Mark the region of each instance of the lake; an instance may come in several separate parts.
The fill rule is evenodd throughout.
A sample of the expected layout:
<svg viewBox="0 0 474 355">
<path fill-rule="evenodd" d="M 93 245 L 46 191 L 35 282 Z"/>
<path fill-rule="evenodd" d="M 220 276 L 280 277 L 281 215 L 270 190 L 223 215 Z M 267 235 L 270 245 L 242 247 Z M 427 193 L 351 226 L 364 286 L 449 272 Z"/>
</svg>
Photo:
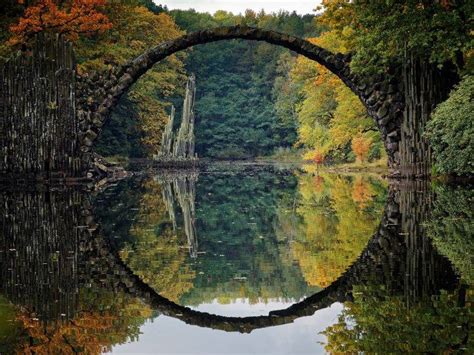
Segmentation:
<svg viewBox="0 0 474 355">
<path fill-rule="evenodd" d="M 428 182 L 391 182 L 375 174 L 340 174 L 317 171 L 314 166 L 303 166 L 226 164 L 213 165 L 199 171 L 177 172 L 144 172 L 94 191 L 82 186 L 3 188 L 0 209 L 0 353 L 142 353 L 257 354 L 336 353 L 439 352 L 474 351 L 473 330 L 474 239 L 473 232 L 474 191 L 471 186 L 457 186 Z"/>
</svg>

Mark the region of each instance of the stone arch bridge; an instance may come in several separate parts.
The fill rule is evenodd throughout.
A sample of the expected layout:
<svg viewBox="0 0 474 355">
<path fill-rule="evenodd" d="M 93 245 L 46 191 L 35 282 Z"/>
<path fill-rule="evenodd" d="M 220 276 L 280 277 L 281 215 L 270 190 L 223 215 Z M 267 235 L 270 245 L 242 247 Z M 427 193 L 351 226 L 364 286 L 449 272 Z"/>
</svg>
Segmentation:
<svg viewBox="0 0 474 355">
<path fill-rule="evenodd" d="M 374 118 L 382 135 L 389 160 L 389 165 L 396 170 L 400 165 L 401 124 L 403 117 L 404 101 L 401 83 L 398 77 L 399 73 L 393 72 L 386 75 L 372 78 L 361 78 L 353 74 L 350 69 L 351 55 L 334 54 L 306 40 L 278 32 L 245 26 L 233 26 L 200 31 L 188 34 L 176 39 L 161 44 L 151 49 L 124 65 L 102 75 L 86 76 L 79 79 L 79 92 L 87 94 L 78 97 L 78 117 L 81 122 L 88 122 L 88 131 L 84 132 L 82 139 L 82 149 L 86 152 L 90 150 L 108 116 L 122 95 L 144 74 L 158 62 L 175 53 L 197 45 L 224 40 L 239 39 L 261 41 L 284 47 L 294 52 L 304 56 L 324 66 L 338 77 L 358 96 L 366 108 L 370 116 Z"/>
<path fill-rule="evenodd" d="M 284 47 L 323 65 L 343 81 L 360 99 L 375 122 L 382 136 L 388 157 L 388 163 L 393 175 L 401 177 L 428 176 L 430 169 L 430 149 L 422 135 L 424 126 L 433 107 L 444 98 L 451 85 L 447 84 L 449 75 L 425 63 L 418 62 L 402 67 L 389 67 L 384 75 L 361 77 L 353 73 L 350 67 L 351 55 L 335 54 L 303 39 L 270 30 L 243 26 L 232 26 L 194 32 L 156 46 L 122 66 L 116 67 L 105 73 L 78 75 L 75 70 L 72 47 L 61 38 L 39 38 L 33 51 L 33 57 L 12 59 L 0 68 L 0 108 L 3 113 L 1 129 L 2 133 L 0 168 L 0 175 L 30 173 L 50 176 L 52 172 L 63 172 L 63 176 L 83 176 L 88 167 L 94 143 L 111 112 L 119 100 L 142 75 L 158 62 L 175 53 L 193 46 L 222 40 L 239 39 L 261 41 Z M 21 158 L 11 158 L 15 154 Z M 33 101 L 37 106 L 30 106 Z"/>
</svg>

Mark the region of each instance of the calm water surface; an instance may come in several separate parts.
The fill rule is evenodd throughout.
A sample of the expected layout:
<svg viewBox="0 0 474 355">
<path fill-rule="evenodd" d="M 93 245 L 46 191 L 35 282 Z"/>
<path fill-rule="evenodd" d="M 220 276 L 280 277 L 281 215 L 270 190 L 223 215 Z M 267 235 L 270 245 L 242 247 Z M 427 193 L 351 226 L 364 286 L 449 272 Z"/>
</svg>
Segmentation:
<svg viewBox="0 0 474 355">
<path fill-rule="evenodd" d="M 416 183 L 392 185 L 377 175 L 343 175 L 318 173 L 310 166 L 296 168 L 235 166 L 190 173 L 143 174 L 91 194 L 79 188 L 2 190 L 0 250 L 0 353 L 242 353 L 415 352 L 473 351 L 473 283 L 474 279 L 473 188 Z"/>
</svg>

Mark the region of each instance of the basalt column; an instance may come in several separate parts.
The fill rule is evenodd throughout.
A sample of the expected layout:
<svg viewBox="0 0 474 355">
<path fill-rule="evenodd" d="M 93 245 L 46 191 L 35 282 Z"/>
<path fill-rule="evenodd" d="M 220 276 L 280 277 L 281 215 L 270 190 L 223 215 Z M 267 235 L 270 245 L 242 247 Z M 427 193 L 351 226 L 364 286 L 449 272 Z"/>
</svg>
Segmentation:
<svg viewBox="0 0 474 355">
<path fill-rule="evenodd" d="M 177 133 L 173 133 L 173 129 L 175 114 L 175 108 L 172 106 L 168 122 L 165 127 L 162 137 L 161 146 L 156 160 L 172 164 L 181 161 L 195 160 L 195 146 L 194 123 L 195 119 L 194 112 L 194 106 L 196 91 L 195 76 L 191 75 L 187 81 L 183 106 L 182 118 L 180 127 Z"/>
<path fill-rule="evenodd" d="M 191 257 L 197 257 L 198 245 L 198 241 L 195 223 L 196 216 L 195 209 L 195 186 L 198 176 L 198 172 L 190 172 L 186 174 L 174 174 L 157 176 L 157 179 L 161 184 L 163 200 L 173 226 L 173 230 L 176 234 L 178 231 L 178 225 L 176 209 L 178 205 L 181 209 L 181 213 L 184 225 L 184 231 L 186 236 Z"/>
<path fill-rule="evenodd" d="M 169 120 L 165 127 L 162 137 L 162 140 L 160 150 L 158 155 L 165 158 L 171 156 L 173 141 L 173 129 L 175 114 L 175 109 L 173 105 L 171 108 L 171 112 L 169 118 Z"/>
<path fill-rule="evenodd" d="M 0 193 L 0 231 L 0 293 L 4 295 L 12 302 L 19 305 L 42 321 L 51 321 L 71 319 L 76 313 L 79 297 L 80 278 L 83 271 L 82 253 L 91 232 L 89 203 L 83 192 L 65 187 L 62 191 L 53 190 L 37 191 L 33 188 L 27 190 L 23 188 L 19 191 L 4 191 Z"/>
<path fill-rule="evenodd" d="M 431 155 L 431 150 L 428 142 L 424 135 L 425 128 L 431 114 L 439 103 L 445 100 L 454 84 L 459 79 L 452 65 L 446 65 L 441 69 L 418 57 L 408 52 L 405 56 L 405 62 L 403 68 L 403 77 L 405 105 L 403 115 L 403 120 L 400 130 L 401 135 L 399 145 L 399 159 L 400 163 L 399 170 L 400 175 L 405 178 L 422 177 L 426 177 L 430 175 L 432 162 Z"/>
<path fill-rule="evenodd" d="M 31 53 L 22 53 L 0 65 L 0 178 L 14 180 L 18 178 L 35 179 L 61 177 L 77 177 L 83 175 L 86 168 L 82 159 L 77 139 L 79 131 L 76 119 L 75 94 L 75 66 L 73 49 L 71 43 L 67 43 L 62 37 L 41 35 L 36 36 Z"/>
<path fill-rule="evenodd" d="M 195 76 L 193 75 L 189 77 L 186 87 L 185 98 L 183 106 L 182 122 L 179 130 L 177 134 L 173 149 L 174 149 L 174 157 L 187 159 L 194 158 L 195 139 L 194 132 L 194 122 L 195 118 L 194 113 L 194 106 L 196 91 Z"/>
</svg>

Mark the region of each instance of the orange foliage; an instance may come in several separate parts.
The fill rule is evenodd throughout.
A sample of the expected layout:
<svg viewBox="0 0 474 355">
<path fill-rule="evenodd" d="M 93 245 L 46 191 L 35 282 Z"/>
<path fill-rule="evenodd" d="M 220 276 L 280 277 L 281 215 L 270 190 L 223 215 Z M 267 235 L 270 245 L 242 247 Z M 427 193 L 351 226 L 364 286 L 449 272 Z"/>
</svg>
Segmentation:
<svg viewBox="0 0 474 355">
<path fill-rule="evenodd" d="M 112 304 L 107 298 L 107 309 L 84 311 L 77 312 L 73 319 L 67 319 L 52 321 L 46 323 L 34 318 L 26 310 L 21 310 L 17 315 L 17 320 L 24 331 L 16 349 L 16 354 L 100 354 L 106 352 L 111 352 L 113 345 L 123 343 L 129 340 L 136 340 L 138 335 L 138 326 L 152 316 L 152 310 L 139 299 L 123 299 L 119 297 L 115 299 L 118 303 Z M 87 308 L 92 304 L 85 304 Z"/>
<path fill-rule="evenodd" d="M 13 45 L 26 42 L 30 37 L 39 32 L 45 31 L 49 31 L 66 35 L 69 40 L 77 40 L 80 35 L 91 35 L 103 32 L 113 27 L 106 15 L 100 12 L 99 9 L 106 4 L 106 0 L 70 0 L 66 1 L 48 0 L 40 0 L 28 7 L 18 22 L 9 28 L 13 35 L 9 42 Z"/>
<path fill-rule="evenodd" d="M 315 176 L 313 180 L 314 187 L 314 191 L 317 193 L 319 193 L 323 192 L 325 186 L 324 185 L 324 178 L 318 175 L 319 176 Z"/>
<path fill-rule="evenodd" d="M 79 349 L 83 352 L 90 354 L 99 354 L 105 351 L 111 351 L 111 344 L 101 339 L 100 335 L 112 329 L 117 316 L 90 313 L 86 312 L 72 322 L 65 321 L 46 325 L 36 319 L 32 319 L 27 313 L 22 313 L 16 318 L 20 321 L 28 336 L 33 341 L 23 343 L 17 351 L 18 353 L 27 354 L 75 354 Z"/>
<path fill-rule="evenodd" d="M 363 209 L 364 208 L 373 201 L 374 196 L 374 192 L 370 182 L 358 176 L 355 180 L 353 185 L 352 192 L 352 197 L 353 201 L 357 204 L 359 208 Z"/>
<path fill-rule="evenodd" d="M 357 158 L 358 161 L 362 162 L 367 160 L 367 156 L 372 143 L 370 138 L 365 138 L 362 134 L 358 134 L 357 136 L 352 139 L 352 149 Z"/>
<path fill-rule="evenodd" d="M 324 155 L 321 153 L 320 152 L 316 152 L 313 157 L 313 160 L 315 164 L 319 165 L 323 163 L 324 161 Z"/>
</svg>

